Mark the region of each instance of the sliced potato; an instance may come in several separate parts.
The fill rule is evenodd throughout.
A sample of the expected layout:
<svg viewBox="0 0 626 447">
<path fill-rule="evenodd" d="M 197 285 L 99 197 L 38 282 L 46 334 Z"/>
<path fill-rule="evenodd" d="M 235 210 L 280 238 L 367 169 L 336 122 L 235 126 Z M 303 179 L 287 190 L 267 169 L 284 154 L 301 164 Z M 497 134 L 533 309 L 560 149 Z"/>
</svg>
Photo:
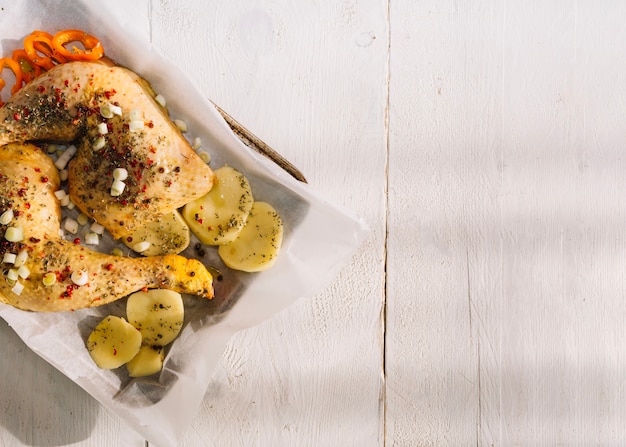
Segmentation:
<svg viewBox="0 0 626 447">
<path fill-rule="evenodd" d="M 98 367 L 105 369 L 114 369 L 119 367 L 131 360 L 139 352 L 142 341 L 142 337 L 135 327 L 122 318 L 115 316 L 107 316 L 97 325 L 88 338 L 87 343 L 87 348 L 90 355 Z"/>
<path fill-rule="evenodd" d="M 163 347 L 159 346 L 143 345 L 135 357 L 126 364 L 127 369 L 130 377 L 144 377 L 160 372 L 163 366 L 164 352 Z"/>
<path fill-rule="evenodd" d="M 215 170 L 216 180 L 214 186 L 206 195 L 187 204 L 183 209 L 183 216 L 193 233 L 204 243 L 210 245 L 219 245 L 233 241 L 242 229 L 247 219 L 253 204 L 252 190 L 246 177 L 238 171 L 227 166 Z"/>
<path fill-rule="evenodd" d="M 265 202 L 255 202 L 250 213 L 246 224 L 234 241 L 228 244 L 222 245 L 217 249 L 221 258 L 228 267 L 238 270 L 249 272 L 257 272 L 269 269 L 275 262 L 282 244 L 283 232 L 283 225 L 280 217 L 276 210 L 269 204 Z"/>
<path fill-rule="evenodd" d="M 175 210 L 161 220 L 150 223 L 143 227 L 136 230 L 130 237 L 122 238 L 122 241 L 127 247 L 136 251 L 138 247 L 148 247 L 139 252 L 143 255 L 148 256 L 154 256 L 166 254 L 177 254 L 183 251 L 190 244 L 190 231 L 189 227 L 178 211 Z"/>
<path fill-rule="evenodd" d="M 143 344 L 163 346 L 174 340 L 182 328 L 184 319 L 184 307 L 182 296 L 178 293 L 170 290 L 160 289 L 155 289 L 145 292 L 136 292 L 128 297 L 126 311 L 129 323 L 137 329 L 143 338 Z"/>
</svg>

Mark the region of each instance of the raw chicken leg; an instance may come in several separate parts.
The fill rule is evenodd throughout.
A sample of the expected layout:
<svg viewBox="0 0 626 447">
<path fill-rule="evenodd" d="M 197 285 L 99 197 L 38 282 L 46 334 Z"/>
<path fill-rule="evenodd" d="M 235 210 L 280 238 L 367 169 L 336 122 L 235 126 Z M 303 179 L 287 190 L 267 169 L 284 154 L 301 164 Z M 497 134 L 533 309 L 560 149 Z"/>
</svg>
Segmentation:
<svg viewBox="0 0 626 447">
<path fill-rule="evenodd" d="M 61 208 L 54 193 L 59 187 L 59 175 L 51 159 L 34 145 L 13 143 L 0 147 L 0 260 L 4 278 L 0 278 L 0 301 L 24 310 L 43 311 L 62 311 L 102 305 L 114 301 L 142 288 L 165 288 L 209 298 L 213 297 L 212 276 L 199 261 L 175 255 L 135 258 L 108 255 L 92 251 L 85 247 L 60 238 Z M 9 259 L 15 254 L 19 258 L 21 253 L 26 253 L 27 257 L 21 270 Z M 22 275 L 15 281 L 8 278 L 11 270 L 15 275 L 19 270 Z M 44 278 L 54 277 L 54 284 L 46 285 Z M 21 232 L 24 238 L 14 237 Z"/>
<path fill-rule="evenodd" d="M 213 187 L 214 172 L 195 152 L 161 106 L 154 99 L 154 94 L 147 82 L 128 69 L 99 62 L 71 62 L 56 66 L 32 81 L 10 98 L 0 110 L 0 144 L 44 140 L 76 142 L 79 151 L 69 165 L 70 197 L 80 210 L 108 229 L 115 238 L 125 237 L 138 228 L 163 216 L 206 193 Z M 124 168 L 128 176 L 120 195 L 112 195 L 113 171 L 117 168 Z"/>
</svg>

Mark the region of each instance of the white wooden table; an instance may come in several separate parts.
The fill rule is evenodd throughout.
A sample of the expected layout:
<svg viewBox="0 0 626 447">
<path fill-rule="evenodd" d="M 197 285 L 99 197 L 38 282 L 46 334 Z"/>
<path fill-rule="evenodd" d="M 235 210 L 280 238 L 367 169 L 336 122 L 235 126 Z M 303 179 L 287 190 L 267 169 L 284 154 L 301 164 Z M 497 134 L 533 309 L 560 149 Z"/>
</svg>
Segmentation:
<svg viewBox="0 0 626 447">
<path fill-rule="evenodd" d="M 353 261 L 321 295 L 301 301 L 257 327 L 238 333 L 229 343 L 198 413 L 180 446 L 402 446 L 623 445 L 626 441 L 626 306 L 624 276 L 626 265 L 626 62 L 626 3 L 617 1 L 523 1 L 378 0 L 312 1 L 268 0 L 229 2 L 214 0 L 110 1 L 119 17 L 133 18 L 149 38 L 185 70 L 204 93 L 302 170 L 312 187 L 331 201 L 356 211 L 372 229 Z M 0 446 L 144 446 L 144 441 L 79 388 L 27 349 L 5 323 L 0 323 Z"/>
</svg>

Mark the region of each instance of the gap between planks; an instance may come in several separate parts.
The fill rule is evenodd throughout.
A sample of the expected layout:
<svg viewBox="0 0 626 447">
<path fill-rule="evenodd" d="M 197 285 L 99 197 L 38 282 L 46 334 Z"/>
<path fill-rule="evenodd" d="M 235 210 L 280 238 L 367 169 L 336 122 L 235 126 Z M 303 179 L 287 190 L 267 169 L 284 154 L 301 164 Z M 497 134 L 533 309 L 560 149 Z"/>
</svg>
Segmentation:
<svg viewBox="0 0 626 447">
<path fill-rule="evenodd" d="M 387 333 L 388 301 L 387 303 L 388 291 L 388 247 L 389 225 L 389 186 L 390 132 L 390 101 L 391 67 L 391 0 L 387 0 L 386 9 L 387 44 L 385 89 L 384 122 L 385 166 L 384 223 L 384 247 L 383 264 L 382 311 L 381 322 L 382 344 L 382 389 L 381 393 L 382 403 L 382 431 L 383 447 L 387 446 L 387 365 L 386 359 L 387 347 Z"/>
</svg>

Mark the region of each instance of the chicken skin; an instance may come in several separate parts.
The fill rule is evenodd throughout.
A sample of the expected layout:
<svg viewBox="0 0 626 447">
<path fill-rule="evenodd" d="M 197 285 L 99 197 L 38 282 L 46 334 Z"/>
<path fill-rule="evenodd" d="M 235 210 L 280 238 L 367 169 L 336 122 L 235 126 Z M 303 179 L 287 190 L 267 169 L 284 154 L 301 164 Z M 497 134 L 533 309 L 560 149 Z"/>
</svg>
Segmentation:
<svg viewBox="0 0 626 447">
<path fill-rule="evenodd" d="M 33 80 L 10 98 L 0 110 L 0 144 L 45 140 L 49 141 L 74 142 L 79 150 L 69 165 L 70 198 L 81 211 L 108 229 L 116 239 L 128 236 L 145 224 L 156 221 L 187 203 L 207 193 L 213 187 L 214 175 L 210 167 L 203 162 L 168 116 L 166 110 L 155 101 L 154 93 L 146 81 L 128 69 L 99 62 L 71 62 L 56 66 Z M 122 190 L 112 191 L 113 173 L 116 168 L 123 168 L 126 177 Z"/>
<path fill-rule="evenodd" d="M 36 146 L 28 144 L 11 143 L 0 147 L 0 231 L 0 264 L 4 278 L 0 278 L 0 302 L 26 310 L 50 312 L 72 310 L 106 304 L 145 288 L 164 288 L 208 298 L 213 297 L 212 276 L 199 261 L 175 255 L 135 258 L 109 255 L 92 251 L 85 247 L 63 239 L 59 235 L 61 220 L 61 207 L 54 193 L 59 187 L 60 182 L 58 172 L 51 159 Z M 20 259 L 20 253 L 27 253 L 22 268 L 18 268 L 13 255 Z M 10 272 L 14 275 L 19 271 L 18 279 L 10 279 Z M 24 236 L 15 236 L 16 231 Z"/>
</svg>

